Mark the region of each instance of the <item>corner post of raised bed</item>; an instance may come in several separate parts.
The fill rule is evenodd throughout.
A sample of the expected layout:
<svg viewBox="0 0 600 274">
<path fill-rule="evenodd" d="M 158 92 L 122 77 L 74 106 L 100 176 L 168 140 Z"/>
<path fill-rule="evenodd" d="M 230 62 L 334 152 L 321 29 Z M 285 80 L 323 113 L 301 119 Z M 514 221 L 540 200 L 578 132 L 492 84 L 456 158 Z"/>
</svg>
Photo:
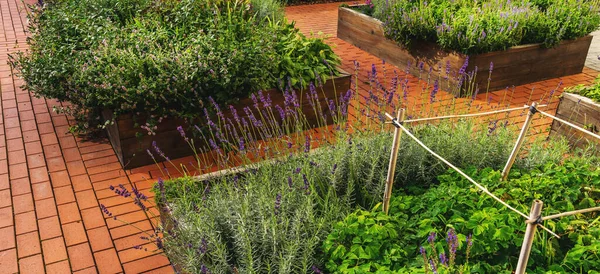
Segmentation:
<svg viewBox="0 0 600 274">
<path fill-rule="evenodd" d="M 526 118 L 522 128 L 515 145 L 504 168 L 502 172 L 502 180 L 504 181 L 506 180 L 511 169 L 516 159 L 516 157 L 524 141 L 533 118 L 533 116 L 537 111 L 537 106 L 538 106 L 537 102 L 533 102 L 529 109 L 529 111 Z"/>
<path fill-rule="evenodd" d="M 536 229 L 539 222 L 535 221 L 536 222 L 528 222 L 520 254 L 519 259 L 516 270 L 515 269 L 515 274 L 525 274 L 529 257 L 535 234 Z M 531 209 L 529 218 L 532 220 L 541 220 L 541 213 L 543 202 L 539 200 L 534 200 Z"/>
<path fill-rule="evenodd" d="M 385 191 L 383 201 L 383 211 L 388 215 L 390 201 L 394 179 L 395 170 L 397 161 L 398 153 L 400 146 L 400 141 L 402 133 L 402 129 L 393 123 L 395 127 L 392 147 L 391 151 L 391 155 L 388 169 L 388 173 L 386 179 Z M 392 122 L 400 123 L 400 124 L 404 121 L 405 115 L 405 109 L 398 109 L 396 120 Z"/>
</svg>

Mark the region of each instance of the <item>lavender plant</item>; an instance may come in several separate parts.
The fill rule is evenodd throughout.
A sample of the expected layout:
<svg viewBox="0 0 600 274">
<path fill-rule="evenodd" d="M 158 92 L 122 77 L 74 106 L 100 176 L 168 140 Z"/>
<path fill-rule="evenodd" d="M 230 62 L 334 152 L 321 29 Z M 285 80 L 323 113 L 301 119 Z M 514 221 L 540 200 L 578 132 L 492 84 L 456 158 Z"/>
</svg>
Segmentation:
<svg viewBox="0 0 600 274">
<path fill-rule="evenodd" d="M 534 43 L 540 43 L 547 47 L 553 46 L 564 40 L 569 40 L 585 36 L 600 27 L 600 18 L 597 1 L 560 0 L 540 1 L 523 0 L 477 1 L 465 0 L 453 1 L 435 0 L 431 1 L 385 0 L 374 0 L 374 16 L 384 22 L 386 36 L 407 46 L 415 41 L 427 41 L 439 44 L 442 48 L 467 54 L 488 52 L 507 49 L 512 46 Z"/>
</svg>

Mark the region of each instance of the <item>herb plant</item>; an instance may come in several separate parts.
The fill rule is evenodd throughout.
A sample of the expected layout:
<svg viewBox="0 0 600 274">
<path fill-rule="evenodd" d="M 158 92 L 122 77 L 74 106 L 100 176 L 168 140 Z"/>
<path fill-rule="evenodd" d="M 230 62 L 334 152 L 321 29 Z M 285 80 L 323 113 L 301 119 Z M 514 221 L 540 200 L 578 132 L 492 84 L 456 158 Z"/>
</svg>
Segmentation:
<svg viewBox="0 0 600 274">
<path fill-rule="evenodd" d="M 597 1 L 563 0 L 518 0 L 482 1 L 460 0 L 455 1 L 437 0 L 396 0 L 392 1 L 384 0 L 374 0 L 373 15 L 384 22 L 385 35 L 401 44 L 408 46 L 416 41 L 426 41 L 439 44 L 442 48 L 467 54 L 480 53 L 503 50 L 513 46 L 535 43 L 540 43 L 545 47 L 552 47 L 564 40 L 570 40 L 585 36 L 600 27 L 600 18 Z"/>
</svg>

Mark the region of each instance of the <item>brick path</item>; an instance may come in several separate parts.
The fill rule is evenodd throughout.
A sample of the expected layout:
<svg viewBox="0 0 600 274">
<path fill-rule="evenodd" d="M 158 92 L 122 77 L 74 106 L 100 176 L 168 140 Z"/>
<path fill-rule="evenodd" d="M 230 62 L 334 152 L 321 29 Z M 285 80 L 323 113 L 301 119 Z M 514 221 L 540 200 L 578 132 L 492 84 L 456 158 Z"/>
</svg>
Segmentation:
<svg viewBox="0 0 600 274">
<path fill-rule="evenodd" d="M 12 76 L 7 61 L 9 53 L 24 49 L 26 21 L 21 0 L 0 0 L 0 6 L 3 28 L 0 37 L 0 82 L 1 86 L 0 153 L 0 273 L 167 273 L 173 273 L 167 258 L 160 254 L 133 249 L 135 245 L 153 246 L 140 240 L 141 231 L 104 216 L 98 206 L 100 202 L 121 219 L 133 223 L 142 230 L 152 231 L 151 219 L 128 201 L 118 197 L 108 189 L 109 185 L 123 184 L 128 187 L 135 186 L 150 196 L 149 188 L 160 173 L 158 167 L 152 166 L 129 170 L 122 169 L 110 145 L 106 140 L 85 141 L 66 132 L 71 121 L 65 116 L 53 113 L 51 107 L 59 105 L 54 100 L 38 99 L 19 87 L 23 81 Z M 289 18 L 297 21 L 297 25 L 303 32 L 320 31 L 335 36 L 338 3 L 320 5 L 291 7 L 287 9 Z M 567 85 L 578 83 L 588 83 L 596 76 L 597 72 L 587 68 L 582 74 L 517 87 L 515 94 L 508 98 L 512 104 L 521 104 L 538 99 L 554 87 L 561 80 Z M 381 60 L 334 37 L 327 41 L 338 46 L 334 49 L 343 57 L 343 69 L 353 71 L 353 60 L 357 60 L 365 67 L 373 63 L 380 64 Z M 502 98 L 502 93 L 496 93 L 494 98 Z M 364 69 L 361 73 L 362 80 L 366 79 Z M 546 120 L 538 126 L 548 125 Z M 36 0 L 25 0 L 30 4 Z M 187 162 L 186 158 L 176 162 Z"/>
</svg>

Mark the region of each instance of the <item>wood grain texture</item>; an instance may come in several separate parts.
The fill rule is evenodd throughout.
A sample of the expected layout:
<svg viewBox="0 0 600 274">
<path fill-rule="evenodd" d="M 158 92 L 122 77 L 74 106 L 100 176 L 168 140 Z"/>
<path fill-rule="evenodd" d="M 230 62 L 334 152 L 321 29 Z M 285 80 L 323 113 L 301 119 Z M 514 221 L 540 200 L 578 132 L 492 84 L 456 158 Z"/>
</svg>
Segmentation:
<svg viewBox="0 0 600 274">
<path fill-rule="evenodd" d="M 151 136 L 137 124 L 132 115 L 126 114 L 116 118 L 114 124 L 107 127 L 108 137 L 123 167 L 127 169 L 153 164 L 155 163 L 145 150 L 150 149 L 152 151 L 152 142 L 156 141 L 157 146 L 170 158 L 174 159 L 193 155 L 193 152 L 177 130 L 177 126 L 181 126 L 185 129 L 193 131 L 193 126 L 207 123 L 201 119 L 190 122 L 180 118 L 174 117 L 166 118 L 157 124 L 156 135 Z M 341 70 L 341 75 L 328 80 L 324 83 L 322 89 L 317 87 L 320 106 L 323 113 L 327 114 L 327 124 L 333 123 L 328 106 L 328 100 L 341 98 L 350 88 L 351 75 Z M 315 128 L 318 120 L 314 110 L 308 100 L 304 99 L 300 101 L 302 110 L 311 128 Z M 253 107 L 254 103 L 251 98 L 244 98 L 233 105 L 240 117 L 244 117 L 249 120 L 243 109 L 245 107 L 251 107 L 254 111 L 254 115 L 259 116 Z M 272 101 L 272 106 L 279 105 L 283 107 L 285 99 L 283 93 L 275 89 L 264 91 L 265 96 L 269 95 Z M 224 116 L 232 119 L 233 115 L 228 107 L 221 106 Z M 107 110 L 102 113 L 105 120 L 113 120 L 112 111 Z M 306 99 L 308 90 L 299 92 L 298 96 Z M 197 140 L 194 144 L 205 144 L 204 140 Z M 158 161 L 165 160 L 154 153 Z M 140 117 L 139 121 L 145 121 L 145 117 Z M 199 114 L 204 110 L 198 109 Z"/>
<path fill-rule="evenodd" d="M 598 134 L 600 130 L 600 104 L 580 95 L 569 93 L 563 93 L 557 110 L 556 117 L 560 118 Z M 552 136 L 562 136 L 566 137 L 571 145 L 575 147 L 585 147 L 590 141 L 600 145 L 600 141 L 570 127 L 569 126 L 557 121 L 553 121 L 550 134 Z"/>
<path fill-rule="evenodd" d="M 478 76 L 476 82 L 484 93 L 488 82 L 490 63 L 495 63 L 488 91 L 500 90 L 513 85 L 520 85 L 563 76 L 581 73 L 583 69 L 590 44 L 593 36 L 586 36 L 575 40 L 563 41 L 553 48 L 544 48 L 539 44 L 515 46 L 503 51 L 469 55 L 467 71 L 473 71 L 477 67 Z M 413 75 L 417 76 L 421 73 L 427 73 L 431 68 L 433 75 L 446 75 L 446 64 L 449 63 L 452 71 L 456 73 L 465 62 L 468 55 L 441 49 L 438 45 L 430 43 L 417 41 L 409 48 L 404 47 L 391 40 L 385 38 L 382 22 L 376 19 L 346 7 L 339 7 L 337 36 L 342 39 L 400 68 L 408 68 Z M 457 86 L 457 80 L 450 77 L 450 83 Z M 420 61 L 425 65 L 422 71 L 418 68 Z"/>
</svg>

